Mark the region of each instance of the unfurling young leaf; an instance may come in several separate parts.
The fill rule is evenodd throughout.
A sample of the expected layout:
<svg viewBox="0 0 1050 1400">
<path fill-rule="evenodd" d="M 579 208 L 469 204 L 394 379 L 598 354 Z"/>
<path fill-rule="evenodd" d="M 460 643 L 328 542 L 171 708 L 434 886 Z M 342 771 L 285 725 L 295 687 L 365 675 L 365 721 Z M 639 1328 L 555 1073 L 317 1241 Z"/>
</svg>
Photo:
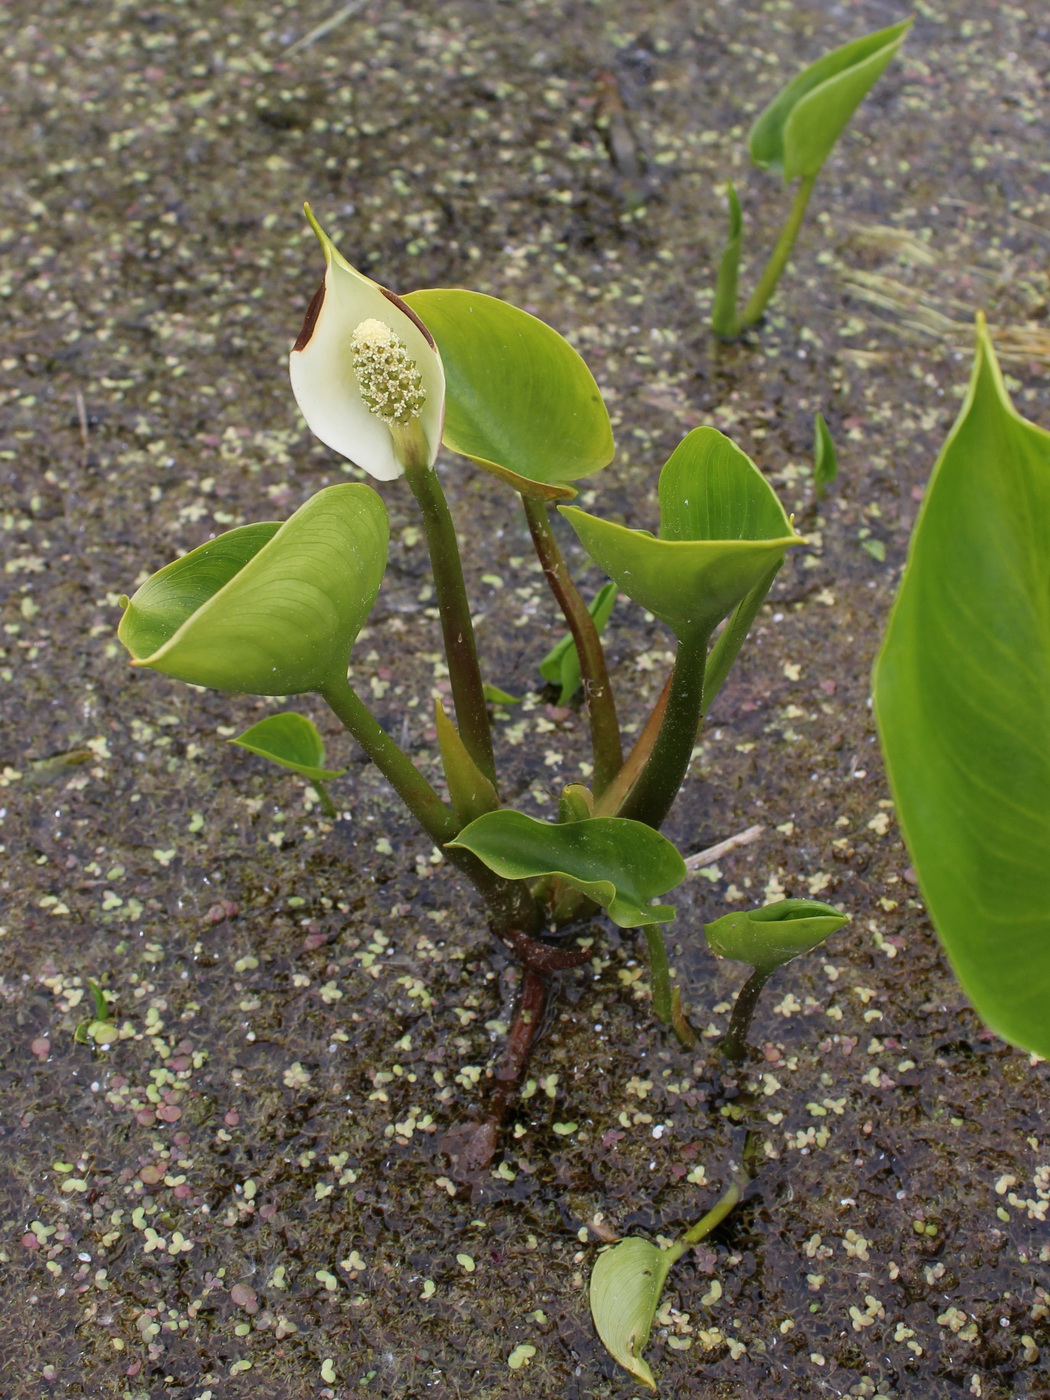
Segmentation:
<svg viewBox="0 0 1050 1400">
<path fill-rule="evenodd" d="M 566 706 L 573 699 L 581 684 L 581 669 L 577 649 L 571 634 L 565 634 L 540 662 L 539 670 L 545 681 L 561 686 L 557 706 Z M 615 584 L 607 583 L 601 587 L 588 607 L 599 636 L 603 633 L 610 617 L 618 591 Z"/>
<path fill-rule="evenodd" d="M 736 306 L 737 302 L 743 226 L 741 205 L 734 186 L 730 180 L 727 184 L 729 222 L 727 238 L 719 264 L 711 322 L 711 328 L 716 335 L 729 338 L 736 335 L 738 327 Z"/>
<path fill-rule="evenodd" d="M 464 826 L 481 815 L 499 808 L 499 800 L 494 786 L 473 760 L 454 725 L 438 698 L 435 702 L 435 723 L 442 762 L 454 816 Z"/>
<path fill-rule="evenodd" d="M 779 93 L 753 123 L 749 140 L 751 158 L 757 166 L 780 173 L 786 186 L 798 177 L 800 183 L 776 244 L 741 317 L 735 315 L 735 292 L 730 303 L 729 290 L 738 256 L 733 247 L 736 214 L 731 205 L 730 241 L 722 258 L 711 325 L 716 334 L 729 337 L 759 322 L 785 268 L 803 222 L 817 175 L 857 106 L 898 51 L 912 23 L 910 19 L 835 49 L 808 67 Z"/>
<path fill-rule="evenodd" d="M 443 439 L 447 448 L 466 456 L 522 493 L 540 500 L 569 499 L 577 493 L 568 483 L 590 475 L 609 464 L 614 453 L 609 415 L 590 370 L 574 348 L 546 323 L 494 297 L 459 289 L 435 289 L 412 292 L 404 300 L 434 336 L 444 365 L 447 395 Z"/>
<path fill-rule="evenodd" d="M 600 1254 L 595 1263 L 590 1282 L 590 1307 L 597 1332 L 610 1355 L 631 1374 L 656 1391 L 656 1385 L 651 1370 L 642 1355 L 649 1338 L 653 1320 L 667 1275 L 674 1261 L 672 1254 L 641 1238 L 631 1237 Z"/>
<path fill-rule="evenodd" d="M 735 911 L 705 925 L 705 935 L 712 950 L 719 956 L 744 962 L 766 976 L 785 963 L 817 947 L 849 921 L 849 916 L 829 905 L 814 900 L 786 899 L 747 911 Z"/>
<path fill-rule="evenodd" d="M 907 564 L 874 673 L 875 711 L 898 817 L 930 915 L 965 992 L 994 1031 L 1026 1049 L 1050 1058 L 1050 731 L 1046 722 L 1050 683 L 1050 433 L 1025 420 L 1013 409 L 983 320 L 978 327 L 976 359 L 966 400 L 931 476 L 913 536 Z"/>
<path fill-rule="evenodd" d="M 338 813 L 324 786 L 324 781 L 344 775 L 346 769 L 331 770 L 324 766 L 325 756 L 323 741 L 313 722 L 298 712 L 283 712 L 268 716 L 237 737 L 229 741 L 294 772 L 310 780 L 316 792 L 325 815 L 334 818 Z"/>
<path fill-rule="evenodd" d="M 604 908 L 617 926 L 627 928 L 674 920 L 674 907 L 649 902 L 679 884 L 687 874 L 684 861 L 670 841 L 645 824 L 618 818 L 594 818 L 552 825 L 506 809 L 483 816 L 468 825 L 449 846 L 467 848 L 495 873 L 508 879 L 527 879 L 554 875 Z"/>
<path fill-rule="evenodd" d="M 134 665 L 148 667 L 187 682 L 215 689 L 264 695 L 288 695 L 318 690 L 336 678 L 345 679 L 350 649 L 371 609 L 385 569 L 388 534 L 387 513 L 379 496 L 364 484 L 339 484 L 316 493 L 283 525 L 271 522 L 243 526 L 219 536 L 160 570 L 144 583 L 125 606 L 117 636 L 131 653 Z"/>
<path fill-rule="evenodd" d="M 324 766 L 325 756 L 323 741 L 313 722 L 298 712 L 281 712 L 267 717 L 229 741 L 313 781 L 324 781 L 342 776 L 347 769 L 329 769 Z"/>
<path fill-rule="evenodd" d="M 909 19 L 836 48 L 811 64 L 779 93 L 754 122 L 749 137 L 750 155 L 755 165 L 781 174 L 786 185 L 796 178 L 813 178 L 818 173 L 856 109 L 903 44 L 913 20 Z"/>
<path fill-rule="evenodd" d="M 814 421 L 814 460 L 813 473 L 818 501 L 823 498 L 827 485 L 836 479 L 838 470 L 837 451 L 823 415 L 817 412 Z"/>
</svg>

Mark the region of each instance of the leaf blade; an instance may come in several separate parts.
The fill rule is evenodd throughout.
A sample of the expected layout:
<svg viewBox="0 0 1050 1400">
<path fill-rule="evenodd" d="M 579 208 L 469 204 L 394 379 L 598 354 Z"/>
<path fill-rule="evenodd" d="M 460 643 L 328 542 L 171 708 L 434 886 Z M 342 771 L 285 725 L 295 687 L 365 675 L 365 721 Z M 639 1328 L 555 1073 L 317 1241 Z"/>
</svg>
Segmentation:
<svg viewBox="0 0 1050 1400">
<path fill-rule="evenodd" d="M 555 875 L 602 906 L 620 928 L 670 921 L 676 916 L 672 906 L 650 904 L 651 900 L 675 887 L 685 876 L 686 866 L 676 849 L 664 836 L 642 823 L 619 818 L 593 818 L 551 825 L 523 814 L 505 809 L 480 817 L 463 829 L 451 846 L 467 848 L 497 874 L 519 880 Z"/>
<path fill-rule="evenodd" d="M 1021 418 L 1009 400 L 989 337 L 982 323 L 968 395 L 931 476 L 874 674 L 875 712 L 898 816 L 930 915 L 961 984 L 982 1017 L 1004 1038 L 1050 1057 L 1050 754 L 1046 697 L 1050 694 L 1050 599 L 1045 562 L 1050 555 L 1050 434 Z"/>
<path fill-rule="evenodd" d="M 446 409 L 443 439 L 446 445 L 530 494 L 538 494 L 541 499 L 564 499 L 575 493 L 565 483 L 593 474 L 610 463 L 613 453 L 612 431 L 607 411 L 591 372 L 574 348 L 546 323 L 496 298 L 461 289 L 426 289 L 410 293 L 405 299 L 434 335 L 443 361 L 446 378 Z"/>
<path fill-rule="evenodd" d="M 660 480 L 661 537 L 606 521 L 572 506 L 559 507 L 592 558 L 623 592 L 662 619 L 681 640 L 708 636 L 793 545 L 801 544 L 774 492 L 748 457 L 720 432 L 703 426 L 688 433 L 664 466 Z"/>
<path fill-rule="evenodd" d="M 912 23 L 911 18 L 833 49 L 803 70 L 772 100 L 753 123 L 749 136 L 749 151 L 754 165 L 782 174 L 785 185 L 797 177 L 815 177 L 858 106 L 903 44 Z"/>
<path fill-rule="evenodd" d="M 667 1275 L 673 1262 L 671 1254 L 638 1237 L 629 1237 L 598 1256 L 590 1279 L 589 1298 L 592 1317 L 600 1338 L 610 1355 L 631 1374 L 655 1391 L 657 1387 L 650 1368 L 642 1357 Z"/>
<path fill-rule="evenodd" d="M 281 525 L 270 522 L 229 532 L 174 561 L 147 580 L 126 605 L 117 636 L 132 654 L 133 662 L 185 681 L 215 689 L 269 695 L 287 695 L 317 690 L 345 670 L 351 648 L 372 606 L 385 570 L 388 534 L 387 513 L 379 496 L 366 484 L 348 483 L 323 488 Z"/>
</svg>

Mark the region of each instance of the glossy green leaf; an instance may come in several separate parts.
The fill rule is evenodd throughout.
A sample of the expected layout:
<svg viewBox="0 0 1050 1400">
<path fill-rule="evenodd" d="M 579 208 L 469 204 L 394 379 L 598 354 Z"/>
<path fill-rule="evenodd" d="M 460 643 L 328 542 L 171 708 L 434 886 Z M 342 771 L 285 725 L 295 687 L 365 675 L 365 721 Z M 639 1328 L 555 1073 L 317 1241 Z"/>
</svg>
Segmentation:
<svg viewBox="0 0 1050 1400">
<path fill-rule="evenodd" d="M 404 299 L 423 320 L 437 342 L 446 375 L 445 444 L 528 494 L 545 500 L 570 498 L 576 492 L 564 483 L 588 476 L 607 465 L 613 456 L 613 439 L 607 410 L 590 371 L 575 349 L 546 323 L 494 297 L 458 288 L 414 291 Z"/>
<path fill-rule="evenodd" d="M 506 809 L 483 816 L 466 827 L 450 845 L 471 850 L 489 869 L 506 878 L 528 879 L 550 875 L 560 878 L 607 910 L 610 918 L 621 928 L 671 921 L 676 916 L 672 906 L 652 905 L 649 901 L 675 887 L 686 875 L 685 863 L 671 842 L 647 825 L 620 818 L 597 818 L 552 825 Z"/>
<path fill-rule="evenodd" d="M 704 426 L 689 433 L 663 467 L 659 487 L 661 518 L 660 538 L 600 519 L 572 506 L 559 507 L 592 558 L 626 594 L 667 623 L 680 640 L 700 640 L 709 634 L 782 559 L 787 548 L 801 543 L 774 492 L 748 457 L 720 432 Z"/>
<path fill-rule="evenodd" d="M 787 899 L 746 911 L 734 911 L 705 926 L 706 941 L 716 955 L 744 962 L 759 972 L 768 974 L 788 961 L 819 946 L 830 936 L 849 922 L 849 916 L 818 900 Z"/>
<path fill-rule="evenodd" d="M 599 1337 L 612 1357 L 631 1374 L 654 1390 L 656 1386 L 651 1370 L 642 1355 L 649 1338 L 653 1320 L 674 1255 L 640 1238 L 631 1236 L 598 1256 L 591 1276 L 589 1293 L 591 1312 Z"/>
<path fill-rule="evenodd" d="M 499 807 L 499 800 L 494 786 L 471 756 L 451 719 L 447 715 L 440 700 L 435 700 L 435 722 L 440 752 L 452 807 L 457 822 L 465 825 L 478 817 Z"/>
<path fill-rule="evenodd" d="M 711 322 L 711 328 L 717 336 L 733 338 L 738 332 L 737 304 L 739 272 L 742 244 L 742 212 L 740 202 L 732 182 L 727 182 L 727 193 L 729 213 L 728 235 L 719 264 Z"/>
<path fill-rule="evenodd" d="M 814 421 L 814 461 L 813 474 L 818 499 L 822 498 L 828 485 L 836 479 L 838 471 L 837 451 L 823 415 L 817 412 Z"/>
<path fill-rule="evenodd" d="M 138 664 L 188 682 L 216 689 L 268 695 L 286 695 L 314 690 L 345 675 L 350 649 L 373 604 L 385 567 L 389 524 L 382 501 L 369 486 L 354 483 L 328 487 L 311 498 L 283 525 L 271 522 L 240 527 L 206 543 L 153 575 L 125 605 L 118 636 Z"/>
<path fill-rule="evenodd" d="M 764 109 L 751 128 L 749 143 L 751 158 L 756 165 L 782 174 L 785 185 L 797 177 L 811 178 L 816 176 L 861 101 L 898 52 L 913 22 L 909 19 L 832 50 L 804 70 Z"/>
<path fill-rule="evenodd" d="M 1050 434 L 1019 416 L 1009 400 L 989 337 L 982 323 L 968 396 L 931 476 L 873 680 L 876 715 L 898 815 L 927 907 L 963 987 L 990 1026 L 1017 1045 L 1050 1058 Z"/>
<path fill-rule="evenodd" d="M 562 706 L 568 705 L 582 684 L 582 675 L 577 649 L 571 634 L 566 633 L 540 662 L 539 670 L 544 679 L 561 687 L 557 705 Z M 588 606 L 599 636 L 603 633 L 612 611 L 618 591 L 614 583 L 604 584 Z"/>
<path fill-rule="evenodd" d="M 316 727 L 308 717 L 296 712 L 284 712 L 268 716 L 237 737 L 229 741 L 315 782 L 336 778 L 345 774 L 346 768 L 335 770 L 324 767 L 325 755 L 323 741 Z"/>
</svg>

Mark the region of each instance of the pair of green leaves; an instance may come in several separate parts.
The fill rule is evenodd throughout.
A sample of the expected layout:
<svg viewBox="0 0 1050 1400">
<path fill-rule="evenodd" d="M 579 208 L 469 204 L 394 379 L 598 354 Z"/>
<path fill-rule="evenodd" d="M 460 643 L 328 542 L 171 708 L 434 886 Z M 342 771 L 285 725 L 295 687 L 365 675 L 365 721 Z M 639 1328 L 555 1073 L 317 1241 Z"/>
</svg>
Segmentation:
<svg viewBox="0 0 1050 1400">
<path fill-rule="evenodd" d="M 966 992 L 987 1022 L 1006 1039 L 1050 1058 L 1050 527 L 1050 434 L 1021 417 L 1012 406 L 982 321 L 969 393 L 931 476 L 874 676 L 875 710 L 898 816 L 930 915 Z"/>
<path fill-rule="evenodd" d="M 749 136 L 749 152 L 754 165 L 781 175 L 785 185 L 797 178 L 812 179 L 817 175 L 859 105 L 901 47 L 913 22 L 911 18 L 836 48 L 807 67 L 781 91 L 754 121 Z"/>
<path fill-rule="evenodd" d="M 796 179 L 803 181 L 770 262 L 741 319 L 736 310 L 743 232 L 742 209 L 732 181 L 727 184 L 728 232 L 718 270 L 711 324 L 716 335 L 730 337 L 758 320 L 778 281 L 800 227 L 812 187 L 822 167 L 859 104 L 900 49 L 913 22 L 909 19 L 837 48 L 807 67 L 775 97 L 751 126 L 748 151 L 755 166 L 780 174 L 786 186 Z"/>
<path fill-rule="evenodd" d="M 660 1247 L 640 1237 L 628 1237 L 598 1256 L 590 1280 L 590 1304 L 595 1326 L 610 1355 L 632 1375 L 655 1390 L 657 1384 L 643 1355 L 667 1276 L 677 1260 L 719 1224 L 739 1200 L 749 1175 L 745 1171 L 736 1178 L 712 1210 L 668 1247 Z M 820 945 L 849 919 L 831 906 L 812 900 L 789 899 L 750 910 L 733 912 L 705 926 L 707 941 L 717 955 L 743 961 L 766 976 L 786 962 Z"/>
</svg>

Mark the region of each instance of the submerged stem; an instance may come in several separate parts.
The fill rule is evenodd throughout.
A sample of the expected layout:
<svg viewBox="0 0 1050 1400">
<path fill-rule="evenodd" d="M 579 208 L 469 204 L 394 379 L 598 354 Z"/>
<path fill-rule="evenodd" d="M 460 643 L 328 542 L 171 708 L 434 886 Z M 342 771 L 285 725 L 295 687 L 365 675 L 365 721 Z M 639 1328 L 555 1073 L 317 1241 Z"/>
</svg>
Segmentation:
<svg viewBox="0 0 1050 1400">
<path fill-rule="evenodd" d="M 338 815 L 336 807 L 322 781 L 314 778 L 311 783 L 319 802 L 323 814 L 330 819 L 335 819 Z"/>
<path fill-rule="evenodd" d="M 475 763 L 495 786 L 496 777 L 488 713 L 454 523 L 435 470 L 424 465 L 413 463 L 406 466 L 405 474 L 420 509 L 429 550 L 456 715 L 463 741 Z"/>
<path fill-rule="evenodd" d="M 714 1230 L 729 1214 L 741 1198 L 748 1184 L 755 1174 L 758 1138 L 754 1130 L 748 1129 L 743 1150 L 741 1166 L 732 1181 L 718 1201 L 699 1221 L 675 1241 L 668 1251 L 670 1267 L 690 1248 L 698 1243 Z"/>
<path fill-rule="evenodd" d="M 644 930 L 647 944 L 653 1012 L 660 1023 L 666 1026 L 672 1024 L 672 996 L 668 961 L 665 943 L 660 925 L 648 924 Z"/>
<path fill-rule="evenodd" d="M 598 798 L 620 769 L 623 761 L 621 740 L 612 687 L 600 638 L 594 621 L 567 568 L 553 532 L 545 505 L 522 495 L 524 509 L 534 545 L 548 583 L 561 609 L 576 646 L 589 718 L 594 764 L 593 791 Z"/>
<path fill-rule="evenodd" d="M 773 251 L 757 285 L 738 322 L 738 330 L 746 329 L 760 320 L 767 304 L 775 290 L 798 236 L 815 183 L 816 175 L 802 178 L 792 206 Z"/>
</svg>

